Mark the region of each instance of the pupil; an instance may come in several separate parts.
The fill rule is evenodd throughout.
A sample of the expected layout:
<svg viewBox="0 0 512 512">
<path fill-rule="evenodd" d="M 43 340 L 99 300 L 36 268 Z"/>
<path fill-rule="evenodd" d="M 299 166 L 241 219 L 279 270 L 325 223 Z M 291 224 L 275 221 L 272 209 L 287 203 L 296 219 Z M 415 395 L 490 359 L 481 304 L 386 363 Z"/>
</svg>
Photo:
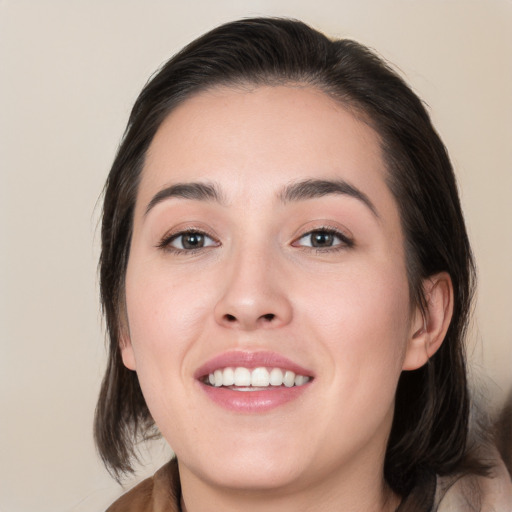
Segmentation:
<svg viewBox="0 0 512 512">
<path fill-rule="evenodd" d="M 318 232 L 312 235 L 312 246 L 315 247 L 320 247 L 331 246 L 333 242 L 333 235 L 330 233 L 322 232 Z"/>
<path fill-rule="evenodd" d="M 185 235 L 182 240 L 183 247 L 186 249 L 192 249 L 200 247 L 203 247 L 204 243 L 204 236 L 200 234 L 196 233 L 192 233 L 192 234 Z"/>
</svg>

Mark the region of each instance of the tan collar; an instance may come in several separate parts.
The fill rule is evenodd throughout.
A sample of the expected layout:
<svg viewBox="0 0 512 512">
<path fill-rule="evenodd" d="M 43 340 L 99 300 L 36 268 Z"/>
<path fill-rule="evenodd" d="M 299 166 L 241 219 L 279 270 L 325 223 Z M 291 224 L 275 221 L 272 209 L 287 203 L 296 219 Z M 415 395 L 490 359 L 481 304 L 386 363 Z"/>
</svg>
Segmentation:
<svg viewBox="0 0 512 512">
<path fill-rule="evenodd" d="M 180 512 L 180 508 L 179 504 L 181 497 L 181 491 L 177 461 L 175 458 L 161 468 L 150 478 L 146 479 L 122 496 L 108 508 L 106 512 Z"/>
</svg>

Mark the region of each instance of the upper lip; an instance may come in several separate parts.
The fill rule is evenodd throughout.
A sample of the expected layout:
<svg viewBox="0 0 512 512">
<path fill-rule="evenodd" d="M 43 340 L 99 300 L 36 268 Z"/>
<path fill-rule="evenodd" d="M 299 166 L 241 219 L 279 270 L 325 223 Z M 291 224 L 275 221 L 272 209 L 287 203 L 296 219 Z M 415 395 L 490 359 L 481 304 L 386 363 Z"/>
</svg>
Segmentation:
<svg viewBox="0 0 512 512">
<path fill-rule="evenodd" d="M 194 374 L 195 379 L 199 379 L 219 369 L 230 367 L 244 367 L 250 369 L 259 367 L 276 368 L 293 371 L 296 374 L 313 377 L 314 376 L 311 371 L 294 362 L 282 355 L 274 352 L 266 351 L 255 351 L 257 352 L 235 350 L 222 353 L 212 358 L 198 368 Z"/>
</svg>

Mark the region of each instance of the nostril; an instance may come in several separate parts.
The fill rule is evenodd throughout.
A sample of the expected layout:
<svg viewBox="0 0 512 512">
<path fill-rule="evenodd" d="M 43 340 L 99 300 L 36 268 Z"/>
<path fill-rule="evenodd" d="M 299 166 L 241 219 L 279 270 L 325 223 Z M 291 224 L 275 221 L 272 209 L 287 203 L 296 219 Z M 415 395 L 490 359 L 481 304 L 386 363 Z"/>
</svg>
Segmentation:
<svg viewBox="0 0 512 512">
<path fill-rule="evenodd" d="M 253 323 L 249 320 L 243 316 L 245 315 L 237 316 L 227 313 L 222 316 L 224 324 L 230 324 L 234 325 L 240 323 L 244 325 L 249 325 Z M 269 324 L 273 324 L 278 316 L 272 313 L 269 313 L 258 316 L 255 325 L 256 327 L 256 323 Z"/>
</svg>

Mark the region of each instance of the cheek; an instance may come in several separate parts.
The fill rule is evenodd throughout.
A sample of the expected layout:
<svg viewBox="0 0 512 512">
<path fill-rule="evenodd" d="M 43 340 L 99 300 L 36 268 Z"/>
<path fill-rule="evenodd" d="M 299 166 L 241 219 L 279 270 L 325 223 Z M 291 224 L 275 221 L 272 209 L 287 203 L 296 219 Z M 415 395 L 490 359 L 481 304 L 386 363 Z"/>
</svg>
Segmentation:
<svg viewBox="0 0 512 512">
<path fill-rule="evenodd" d="M 182 362 L 193 339 L 200 337 L 205 325 L 205 315 L 208 309 L 208 290 L 200 287 L 201 283 L 191 275 L 181 276 L 177 273 L 171 276 L 163 269 L 158 268 L 157 263 L 153 262 L 128 269 L 126 283 L 126 301 L 130 338 L 140 379 L 145 379 L 146 373 L 150 379 L 163 378 L 167 380 L 181 370 Z M 173 372 L 168 371 L 171 365 Z"/>
<path fill-rule="evenodd" d="M 332 275 L 330 279 L 316 280 L 309 287 L 309 293 L 302 292 L 297 294 L 308 298 L 307 304 L 303 304 L 302 308 L 310 319 L 310 323 L 316 329 L 318 338 L 322 340 L 325 352 L 333 359 L 333 368 L 343 368 L 344 375 L 364 374 L 372 378 L 384 378 L 389 375 L 394 381 L 400 373 L 407 344 L 409 329 L 409 295 L 407 279 L 401 269 L 388 266 L 380 268 L 373 264 L 360 269 L 353 269 L 348 273 L 340 272 Z"/>
<path fill-rule="evenodd" d="M 381 267 L 372 264 L 345 272 L 337 272 L 328 279 L 319 275 L 296 293 L 303 299 L 297 305 L 298 315 L 303 318 L 300 328 L 320 356 L 322 363 L 322 402 L 330 405 L 319 411 L 312 411 L 312 415 L 316 415 L 324 439 L 331 439 L 330 445 L 315 447 L 327 457 L 336 452 L 336 447 L 344 453 L 358 449 L 370 443 L 372 436 L 389 431 L 393 415 L 395 395 L 405 353 L 409 321 L 409 295 L 407 282 L 399 268 Z"/>
<path fill-rule="evenodd" d="M 126 292 L 127 311 L 130 333 L 130 339 L 138 377 L 145 400 L 157 425 L 165 432 L 180 432 L 182 427 L 174 412 L 189 409 L 190 400 L 187 396 L 186 380 L 187 362 L 197 340 L 205 340 L 206 323 L 205 314 L 208 309 L 205 304 L 210 301 L 206 294 L 198 291 L 199 283 L 190 278 L 174 275 L 172 279 L 162 270 L 155 271 L 155 265 L 144 267 L 151 268 L 151 272 L 147 271 L 127 273 Z"/>
</svg>

